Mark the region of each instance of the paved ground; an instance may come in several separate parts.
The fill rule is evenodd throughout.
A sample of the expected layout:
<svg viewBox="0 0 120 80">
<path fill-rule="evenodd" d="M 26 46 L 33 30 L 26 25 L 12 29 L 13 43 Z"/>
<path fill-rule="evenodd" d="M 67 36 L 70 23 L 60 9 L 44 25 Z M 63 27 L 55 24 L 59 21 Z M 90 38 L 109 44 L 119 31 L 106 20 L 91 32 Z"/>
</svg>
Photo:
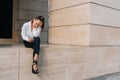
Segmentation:
<svg viewBox="0 0 120 80">
<path fill-rule="evenodd" d="M 109 75 L 101 76 L 95 78 L 87 79 L 88 80 L 120 80 L 120 72 L 116 73 L 110 74 Z"/>
</svg>

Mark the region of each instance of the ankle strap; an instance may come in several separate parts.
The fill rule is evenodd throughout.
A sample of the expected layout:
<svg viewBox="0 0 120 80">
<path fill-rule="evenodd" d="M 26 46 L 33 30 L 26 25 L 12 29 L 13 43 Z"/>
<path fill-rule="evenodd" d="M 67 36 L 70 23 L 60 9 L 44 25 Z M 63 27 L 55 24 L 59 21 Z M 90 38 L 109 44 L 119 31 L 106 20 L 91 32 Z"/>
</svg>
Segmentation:
<svg viewBox="0 0 120 80">
<path fill-rule="evenodd" d="M 34 64 L 37 64 L 37 61 L 33 61 Z"/>
</svg>

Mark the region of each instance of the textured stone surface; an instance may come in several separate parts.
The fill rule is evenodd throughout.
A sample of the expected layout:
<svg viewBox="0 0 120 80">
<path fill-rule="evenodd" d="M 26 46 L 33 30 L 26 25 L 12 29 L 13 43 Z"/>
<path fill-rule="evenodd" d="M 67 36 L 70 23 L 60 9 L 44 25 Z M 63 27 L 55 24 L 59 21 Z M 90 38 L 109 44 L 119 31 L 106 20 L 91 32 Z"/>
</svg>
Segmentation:
<svg viewBox="0 0 120 80">
<path fill-rule="evenodd" d="M 19 80 L 18 77 L 19 77 L 18 74 L 18 64 L 12 64 L 14 63 L 10 64 L 5 63 L 5 61 L 3 62 L 6 64 L 1 64 L 0 62 L 0 80 Z M 8 62 L 9 62 L 9 61 L 8 60 Z"/>
<path fill-rule="evenodd" d="M 52 44 L 70 45 L 75 45 L 86 46 L 90 46 L 94 45 L 95 47 L 95 45 L 102 46 L 119 46 L 120 44 L 120 29 L 118 28 L 110 27 L 106 26 L 94 25 L 78 25 L 74 26 L 69 26 L 65 27 L 67 26 L 63 27 L 65 26 L 59 27 L 51 27 L 49 30 L 49 43 Z"/>
<path fill-rule="evenodd" d="M 90 40 L 90 45 L 98 45 L 103 46 L 101 45 L 105 46 L 103 45 L 107 46 L 105 45 L 112 46 L 119 46 L 120 44 L 120 34 L 119 36 L 120 32 L 120 29 L 118 28 L 110 27 L 106 26 L 92 25 L 91 24 L 90 33 L 90 38 L 89 36 Z"/>
<path fill-rule="evenodd" d="M 106 25 L 114 27 L 119 27 L 120 25 L 119 20 L 120 22 L 120 14 L 119 16 L 120 12 L 120 11 L 109 8 L 102 6 L 97 5 L 95 4 L 91 4 L 90 8 L 91 6 L 91 13 L 89 14 L 90 16 L 90 23 L 104 25 Z"/>
<path fill-rule="evenodd" d="M 90 29 L 89 31 L 89 25 L 78 25 L 74 26 L 69 26 L 65 27 L 67 26 L 63 27 L 64 26 L 60 27 L 53 27 L 49 29 L 49 35 L 50 39 L 49 37 L 49 43 L 54 44 L 70 45 L 89 45 L 89 33 Z"/>
<path fill-rule="evenodd" d="M 115 7 L 116 6 L 119 7 L 119 1 L 115 2 L 115 1 L 102 0 L 102 1 L 95 0 L 91 0 L 89 1 L 85 0 L 86 4 L 81 5 L 77 5 L 80 3 L 78 2 L 71 1 L 67 2 L 67 1 L 62 5 L 59 4 L 62 4 L 64 0 L 59 1 L 51 0 L 51 4 L 50 19 L 50 27 L 53 27 L 49 29 L 49 42 L 53 44 L 71 45 L 98 45 L 103 46 L 101 45 L 107 46 L 105 45 L 113 46 L 111 45 L 118 46 L 120 42 L 119 41 L 119 30 L 120 22 L 119 24 L 120 19 L 119 12 L 120 12 L 118 9 L 114 9 Z M 88 27 L 83 27 L 85 28 L 87 28 L 83 30 L 82 28 L 83 25 L 89 25 L 89 29 Z M 77 4 L 74 6 L 71 4 L 68 3 L 72 3 L 72 2 Z M 83 2 L 85 1 L 79 0 L 81 4 Z M 80 28 L 76 27 L 76 23 L 78 27 Z M 71 26 L 72 26 L 72 28 L 68 28 Z M 86 33 L 83 33 L 84 31 Z M 62 28 L 57 28 L 60 27 Z M 62 31 L 63 33 L 60 32 Z M 57 3 L 58 5 L 56 5 Z M 114 6 L 112 5 L 116 5 Z M 82 33 L 82 29 L 83 31 Z M 57 7 L 54 7 L 55 6 Z M 56 10 L 57 9 L 59 10 Z"/>
<path fill-rule="evenodd" d="M 19 63 L 18 59 L 19 61 L 19 51 L 18 53 L 19 49 L 18 48 L 14 49 L 8 49 L 10 48 L 4 49 L 5 48 L 0 48 L 0 64 L 18 64 Z M 2 46 L 1 45 L 1 47 L 2 47 Z"/>
<path fill-rule="evenodd" d="M 38 60 L 40 74 L 36 75 L 34 75 L 31 73 L 32 57 L 32 49 L 25 48 L 23 45 L 2 45 L 0 51 L 0 60 L 2 60 L 2 57 L 6 56 L 6 60 L 4 62 L 4 59 L 2 64 L 0 61 L 0 79 L 3 80 L 14 80 L 12 79 L 19 80 L 42 80 L 82 80 L 87 79 L 98 76 L 116 72 L 120 71 L 120 67 L 119 59 L 120 61 L 120 56 L 119 51 L 120 53 L 120 47 L 87 47 L 71 46 L 67 46 L 49 45 L 41 45 L 41 49 L 39 57 L 39 62 Z M 12 57 L 14 55 L 18 55 L 18 57 L 14 56 L 15 57 L 16 57 L 18 62 L 15 62 L 11 63 L 11 61 L 12 59 L 7 61 L 7 63 L 5 63 L 8 57 Z M 115 78 L 110 78 L 112 79 L 116 78 L 114 77 Z M 4 52 L 4 54 L 1 53 Z M 18 49 L 20 50 L 15 50 Z"/>
<path fill-rule="evenodd" d="M 58 0 L 60 1 L 54 0 L 49 0 L 50 6 L 50 11 L 53 11 L 59 9 L 66 8 L 67 7 L 68 8 L 72 6 L 83 4 L 91 1 L 89 0 L 75 0 L 77 1 L 69 0 Z M 62 5 L 61 6 L 61 4 L 62 4 Z"/>
<path fill-rule="evenodd" d="M 33 10 L 38 11 L 43 11 L 47 12 L 48 8 L 48 6 L 47 2 L 40 2 L 33 0 L 23 0 L 25 1 L 21 0 L 20 1 L 19 5 L 21 5 L 19 7 L 23 9 Z M 26 6 L 26 4 L 27 4 L 27 5 Z"/>
<path fill-rule="evenodd" d="M 111 0 L 75 0 L 77 1 L 69 0 L 60 0 L 58 1 L 54 0 L 50 0 L 50 11 L 53 11 L 59 9 L 68 8 L 72 6 L 79 5 L 90 2 L 92 2 L 102 5 L 116 9 L 120 9 L 120 4 L 119 6 L 120 1 L 119 0 L 115 1 Z M 60 5 L 61 4 L 63 5 Z"/>
<path fill-rule="evenodd" d="M 85 47 L 76 47 L 78 48 L 73 48 L 71 49 L 69 54 L 68 55 L 69 68 L 68 69 L 69 79 L 74 80 L 89 78 L 89 77 L 102 75 L 110 73 L 119 71 L 120 70 L 119 67 L 119 58 L 120 60 L 119 56 L 120 58 L 119 51 L 119 47 L 114 47 L 116 48 L 112 47 L 87 47 L 89 48 Z"/>
<path fill-rule="evenodd" d="M 119 65 L 120 56 L 119 51 L 120 53 L 120 48 L 118 47 L 77 47 L 71 46 L 73 47 L 68 46 L 64 47 L 66 46 L 50 46 L 42 48 L 42 51 L 40 57 L 40 68 L 41 66 L 40 70 L 46 72 L 41 74 L 45 76 L 48 75 L 48 74 L 51 75 L 46 77 L 54 80 L 56 76 L 54 73 L 60 72 L 59 71 L 60 69 L 61 73 L 56 75 L 64 74 L 66 74 L 66 78 L 62 80 L 81 80 L 96 76 L 103 75 L 110 73 L 116 72 L 120 70 Z M 62 78 L 59 76 L 58 76 L 58 77 Z M 53 76 L 55 77 L 52 77 Z"/>
<path fill-rule="evenodd" d="M 18 53 L 19 49 L 18 48 L 14 49 L 14 48 L 9 49 L 11 48 L 4 48 L 7 46 L 3 45 L 0 45 L 0 80 L 18 80 L 18 70 L 19 56 L 19 51 Z"/>
<path fill-rule="evenodd" d="M 69 8 L 56 11 L 50 12 L 49 16 L 50 14 L 50 20 L 49 18 L 50 23 L 50 27 L 53 26 L 60 26 L 67 25 L 82 24 L 89 23 L 89 19 L 90 15 L 89 16 L 90 12 L 90 5 L 88 4 L 84 4 L 86 5 L 82 5 Z"/>
<path fill-rule="evenodd" d="M 69 39 L 70 35 L 70 31 L 69 27 L 51 27 L 53 28 L 49 28 L 49 43 L 56 44 L 70 44 L 70 37 Z"/>
<path fill-rule="evenodd" d="M 19 77 L 20 79 L 18 80 L 42 80 L 39 75 L 36 75 L 32 74 L 32 67 L 31 69 L 32 65 L 33 64 L 28 63 L 26 64 L 20 64 L 20 72 Z"/>
<path fill-rule="evenodd" d="M 39 1 L 44 2 L 48 2 L 48 0 L 32 0 L 35 1 Z"/>
<path fill-rule="evenodd" d="M 30 63 L 28 64 L 32 63 L 32 58 L 33 54 L 32 56 L 33 50 L 30 48 L 26 48 L 24 47 L 19 49 L 21 50 L 20 53 L 20 64 L 27 64 Z"/>
<path fill-rule="evenodd" d="M 93 78 L 89 79 L 85 79 L 88 80 L 120 80 L 120 73 L 118 72 L 119 73 L 114 73 L 106 75 Z"/>
<path fill-rule="evenodd" d="M 120 3 L 119 5 L 120 1 L 120 0 L 115 0 L 117 1 L 111 0 L 90 0 L 93 2 L 104 5 L 105 6 L 112 7 L 110 8 L 120 9 Z"/>
</svg>

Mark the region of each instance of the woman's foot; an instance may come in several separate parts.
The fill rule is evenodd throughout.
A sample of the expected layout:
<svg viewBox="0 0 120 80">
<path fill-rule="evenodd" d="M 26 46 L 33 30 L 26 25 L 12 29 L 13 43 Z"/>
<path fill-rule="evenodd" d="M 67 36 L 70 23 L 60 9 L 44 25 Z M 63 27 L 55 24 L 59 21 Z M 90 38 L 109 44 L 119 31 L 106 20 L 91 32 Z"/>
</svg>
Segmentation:
<svg viewBox="0 0 120 80">
<path fill-rule="evenodd" d="M 38 68 L 37 61 L 33 61 L 32 70 L 33 75 L 34 74 L 38 74 L 39 72 L 38 73 Z"/>
</svg>

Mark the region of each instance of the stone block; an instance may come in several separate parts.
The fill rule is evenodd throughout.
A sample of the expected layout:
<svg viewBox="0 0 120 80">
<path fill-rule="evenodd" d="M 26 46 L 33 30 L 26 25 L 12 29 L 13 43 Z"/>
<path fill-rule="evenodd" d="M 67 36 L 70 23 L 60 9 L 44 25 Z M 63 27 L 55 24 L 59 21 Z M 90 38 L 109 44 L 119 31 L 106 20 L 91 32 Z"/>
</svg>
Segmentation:
<svg viewBox="0 0 120 80">
<path fill-rule="evenodd" d="M 69 26 L 65 27 L 67 26 L 63 27 L 64 26 L 60 27 L 50 27 L 49 34 L 49 43 L 52 44 L 68 45 L 89 45 L 89 34 L 90 28 L 89 30 L 89 25 L 76 25 L 74 26 Z"/>
<path fill-rule="evenodd" d="M 95 25 L 91 25 L 90 32 L 90 38 L 89 36 L 90 40 L 90 45 L 98 45 L 103 46 L 101 45 L 108 46 L 119 46 L 120 44 L 120 34 L 119 36 L 120 32 L 120 29 L 118 28 L 103 26 Z"/>
<path fill-rule="evenodd" d="M 119 0 L 113 1 L 115 0 L 91 0 L 91 1 L 105 6 L 117 9 L 120 9 L 120 3 L 119 5 L 120 1 Z"/>
<path fill-rule="evenodd" d="M 4 48 L 4 45 L 3 48 L 0 49 L 0 64 L 18 64 L 19 62 L 19 49 L 18 48 L 14 49 L 8 48 Z M 2 46 L 1 45 L 1 47 L 2 47 Z"/>
<path fill-rule="evenodd" d="M 10 64 L 5 64 L 7 63 L 3 64 L 0 63 L 0 80 L 19 80 L 18 77 L 19 79 L 18 72 L 18 64 L 12 64 L 14 63 Z"/>
<path fill-rule="evenodd" d="M 120 11 L 109 8 L 102 6 L 97 5 L 95 4 L 91 4 L 91 13 L 88 15 L 92 16 L 90 18 L 90 23 L 104 25 L 115 27 L 119 27 L 120 25 L 119 20 L 120 22 L 120 14 L 119 16 L 120 12 Z"/>
<path fill-rule="evenodd" d="M 59 46 L 55 45 L 51 46 L 48 45 L 48 46 L 42 48 L 39 60 L 39 64 L 40 74 L 40 78 L 45 79 L 45 80 L 49 78 L 51 80 L 56 80 L 57 78 L 63 80 L 82 80 L 97 76 L 104 75 L 109 73 L 118 72 L 120 70 L 119 65 L 120 56 L 119 51 L 120 53 L 120 48 L 118 47 L 89 47 L 71 46 Z M 61 77 L 62 75 L 62 79 Z"/>
<path fill-rule="evenodd" d="M 68 51 L 69 53 L 69 48 L 64 47 L 60 47 L 60 48 L 56 46 L 50 46 L 42 47 L 41 45 L 41 50 L 40 54 L 39 58 L 40 57 L 39 61 L 42 62 L 49 63 L 49 61 L 51 65 L 53 62 L 57 64 L 58 62 L 61 63 L 65 64 L 66 62 L 66 58 Z M 65 53 L 64 54 L 64 52 L 65 52 Z M 46 56 L 47 55 L 49 56 Z"/>
<path fill-rule="evenodd" d="M 94 25 L 75 25 L 75 26 L 55 27 L 50 27 L 49 32 L 49 43 L 52 44 L 68 45 L 72 45 L 87 46 L 97 46 L 95 45 L 100 46 L 119 46 L 120 40 L 119 36 L 120 32 L 119 28 L 110 27 L 106 26 Z"/>
<path fill-rule="evenodd" d="M 39 73 L 38 75 L 36 74 L 37 75 L 32 74 L 32 64 L 26 63 L 28 64 L 20 64 L 20 72 L 19 77 L 20 79 L 18 80 L 41 80 L 40 76 L 39 78 Z"/>
<path fill-rule="evenodd" d="M 70 29 L 69 28 L 71 27 L 65 27 L 61 26 L 63 27 L 50 27 L 49 30 L 49 43 L 52 44 L 64 44 L 65 46 L 65 44 L 69 45 L 70 43 Z"/>
<path fill-rule="evenodd" d="M 68 61 L 67 59 L 69 66 L 68 64 L 67 71 L 67 80 L 82 80 L 92 77 L 108 74 L 108 73 L 112 73 L 120 71 L 119 64 L 120 56 L 119 51 L 120 53 L 120 48 L 118 47 L 77 47 L 75 48 L 71 47 L 70 52 L 68 55 Z"/>
<path fill-rule="evenodd" d="M 78 5 L 86 3 L 92 1 L 90 0 L 75 0 L 77 1 L 69 0 L 58 0 L 60 1 L 56 0 L 50 0 L 49 2 L 50 6 L 49 4 L 50 8 L 49 7 L 50 11 L 53 11 L 58 9 L 69 8 L 69 7 Z M 61 6 L 61 4 L 62 4 L 62 5 Z"/>
<path fill-rule="evenodd" d="M 41 50 L 41 52 L 39 58 L 39 64 L 40 74 L 41 72 L 40 76 L 42 79 L 49 80 L 47 79 L 52 80 L 66 80 L 66 74 L 67 60 L 67 55 L 69 51 L 69 48 L 66 48 L 64 45 L 63 47 L 53 46 L 49 45 L 51 46 L 42 47 Z"/>
<path fill-rule="evenodd" d="M 18 74 L 19 69 L 18 71 L 19 56 L 19 50 L 17 46 L 15 50 L 12 45 L 5 44 L 7 45 L 4 44 L 3 46 L 1 43 L 0 48 L 0 80 L 20 80 L 17 78 L 19 77 Z"/>
<path fill-rule="evenodd" d="M 70 29 L 70 36 L 69 34 L 70 38 L 70 45 L 82 45 L 87 46 L 91 43 L 89 43 L 89 38 L 91 37 L 90 33 L 90 29 L 89 25 L 74 25 L 76 26 L 71 26 Z"/>
<path fill-rule="evenodd" d="M 40 2 L 33 0 L 23 0 L 25 1 L 21 0 L 20 0 L 20 4 L 19 2 L 20 6 L 18 6 L 22 9 L 24 9 L 36 11 L 43 11 L 47 12 L 48 10 L 48 3 L 46 2 Z M 27 4 L 27 5 L 26 6 L 26 4 Z"/>
<path fill-rule="evenodd" d="M 32 74 L 31 66 L 32 64 L 30 61 L 32 60 L 32 56 L 28 54 L 32 51 L 30 49 L 22 48 L 20 48 L 20 72 L 19 77 L 20 75 L 20 80 L 29 80 L 27 79 L 31 80 L 35 79 L 36 80 L 41 80 L 45 79 L 46 80 L 46 79 L 53 80 L 66 80 L 66 59 L 65 61 L 66 57 L 65 59 L 66 56 L 67 58 L 66 53 L 63 52 L 68 51 L 68 49 L 61 48 L 62 50 L 54 48 L 49 48 L 43 49 L 46 48 L 42 46 L 41 49 L 41 51 L 39 57 L 38 65 L 40 74 L 36 75 Z"/>
<path fill-rule="evenodd" d="M 32 0 L 35 1 L 39 1 L 44 2 L 48 2 L 48 0 Z"/>
<path fill-rule="evenodd" d="M 50 23 L 50 27 L 53 26 L 58 26 L 69 25 L 80 24 L 84 24 L 89 23 L 90 13 L 90 4 L 89 3 L 87 4 L 76 6 L 69 8 L 56 11 L 51 12 L 49 13 L 50 17 L 49 21 Z"/>
<path fill-rule="evenodd" d="M 24 47 L 22 48 L 20 48 L 20 64 L 32 64 L 33 56 L 33 49 Z"/>
<path fill-rule="evenodd" d="M 4 45 L 0 50 L 1 54 L 0 53 L 1 57 L 5 56 L 9 56 L 18 55 L 17 53 L 19 53 L 19 57 L 18 59 L 19 63 L 11 63 L 9 64 L 10 59 L 8 62 L 9 63 L 0 63 L 0 79 L 3 80 L 13 80 L 11 79 L 20 80 L 34 80 L 32 79 L 39 80 L 79 80 L 83 80 L 94 77 L 102 75 L 106 75 L 106 74 L 120 71 L 120 63 L 119 65 L 120 57 L 120 47 L 116 47 L 112 46 L 106 47 L 93 46 L 87 47 L 73 46 L 69 46 L 51 45 L 45 45 L 47 46 L 42 45 L 41 47 L 41 51 L 39 56 L 39 60 L 38 62 L 40 74 L 36 75 L 32 74 L 31 65 L 32 65 L 31 60 L 32 62 L 32 50 L 30 49 L 25 49 L 23 45 L 7 46 Z M 14 55 L 9 53 L 13 53 L 14 51 Z M 1 53 L 4 51 L 4 54 Z M 19 50 L 16 50 L 17 49 Z M 11 64 L 13 65 L 10 65 Z"/>
</svg>

